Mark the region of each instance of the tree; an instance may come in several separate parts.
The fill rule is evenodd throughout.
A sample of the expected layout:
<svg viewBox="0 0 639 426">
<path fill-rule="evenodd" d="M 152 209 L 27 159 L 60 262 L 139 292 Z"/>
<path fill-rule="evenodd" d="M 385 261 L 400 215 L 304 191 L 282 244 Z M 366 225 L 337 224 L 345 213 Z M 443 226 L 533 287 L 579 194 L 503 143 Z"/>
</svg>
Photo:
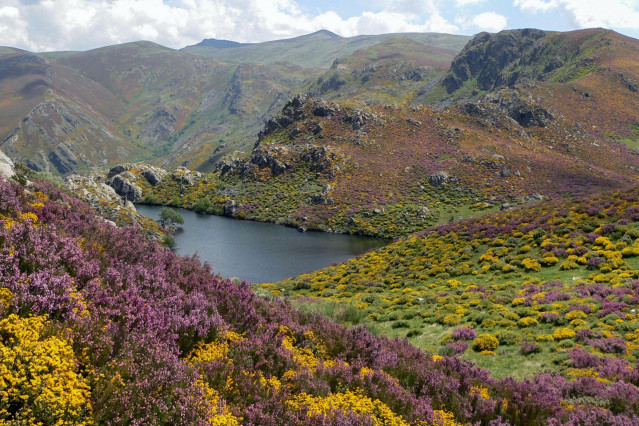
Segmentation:
<svg viewBox="0 0 639 426">
<path fill-rule="evenodd" d="M 160 214 L 160 218 L 165 221 L 171 222 L 175 224 L 181 224 L 185 223 L 183 218 L 179 213 L 174 210 L 169 208 L 163 207 L 161 210 Z"/>
</svg>

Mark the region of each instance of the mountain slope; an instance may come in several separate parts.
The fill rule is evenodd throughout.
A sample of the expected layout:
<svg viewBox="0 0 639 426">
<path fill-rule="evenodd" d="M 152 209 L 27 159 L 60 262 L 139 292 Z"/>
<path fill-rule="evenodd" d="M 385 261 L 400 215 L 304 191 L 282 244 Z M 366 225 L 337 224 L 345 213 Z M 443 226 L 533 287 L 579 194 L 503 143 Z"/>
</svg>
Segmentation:
<svg viewBox="0 0 639 426">
<path fill-rule="evenodd" d="M 15 160 L 26 162 L 34 169 L 62 173 L 140 156 L 145 151 L 129 141 L 109 119 L 123 106 L 122 102 L 105 88 L 65 67 L 28 52 L 13 50 L 0 56 L 0 113 L 2 117 L 0 128 L 3 133 L 0 147 Z"/>
<path fill-rule="evenodd" d="M 328 69 L 335 59 L 351 55 L 355 51 L 368 48 L 392 38 L 399 37 L 435 47 L 460 51 L 470 37 L 431 33 L 412 33 L 390 34 L 344 38 L 328 31 L 323 30 L 310 34 L 290 39 L 251 44 L 223 49 L 198 45 L 186 47 L 184 51 L 231 63 L 257 62 L 267 64 L 279 62 L 289 62 L 307 68 Z"/>
<path fill-rule="evenodd" d="M 379 332 L 392 336 L 408 336 L 415 346 L 448 354 L 454 353 L 490 369 L 498 378 L 515 374 L 522 378 L 542 370 L 559 370 L 567 378 L 585 375 L 588 369 L 600 382 L 618 376 L 614 365 L 623 365 L 632 370 L 639 354 L 637 307 L 639 237 L 637 189 L 629 191 L 573 200 L 551 202 L 433 228 L 342 264 L 275 284 L 262 286 L 278 294 L 324 300 L 340 305 L 356 307 Z M 494 354 L 482 355 L 482 346 L 469 347 L 476 336 L 487 333 L 495 338 Z"/>
<path fill-rule="evenodd" d="M 174 165 L 189 163 L 195 168 L 208 158 L 216 148 L 219 155 L 249 147 L 245 137 L 258 131 L 266 117 L 278 110 L 291 93 L 313 74 L 289 65 L 262 66 L 250 64 L 230 65 L 175 51 L 146 41 L 82 52 L 38 55 L 23 52 L 0 55 L 3 79 L 0 90 L 4 90 L 0 126 L 6 131 L 2 145 L 9 154 L 39 170 L 49 170 L 63 174 L 96 166 L 111 165 L 121 161 L 154 160 Z"/>
</svg>

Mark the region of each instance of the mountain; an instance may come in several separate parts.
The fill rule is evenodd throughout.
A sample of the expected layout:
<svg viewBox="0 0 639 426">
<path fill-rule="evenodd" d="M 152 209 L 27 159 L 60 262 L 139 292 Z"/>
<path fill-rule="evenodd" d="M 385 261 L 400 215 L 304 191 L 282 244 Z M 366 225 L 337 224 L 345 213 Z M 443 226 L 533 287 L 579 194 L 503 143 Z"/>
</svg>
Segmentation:
<svg viewBox="0 0 639 426">
<path fill-rule="evenodd" d="M 289 62 L 307 68 L 328 69 L 335 59 L 349 56 L 358 50 L 369 48 L 386 40 L 399 37 L 438 48 L 450 49 L 456 51 L 461 50 L 470 37 L 432 33 L 405 33 L 374 35 L 367 35 L 344 38 L 324 29 L 314 33 L 289 39 L 250 44 L 236 47 L 222 49 L 204 46 L 200 44 L 186 47 L 183 51 L 231 63 L 237 63 L 254 62 L 268 64 L 283 62 Z"/>
<path fill-rule="evenodd" d="M 85 76 L 79 75 L 68 68 L 37 55 L 15 49 L 7 49 L 0 56 L 0 115 L 1 148 L 15 160 L 25 162 L 34 169 L 64 173 L 97 165 L 102 165 L 140 156 L 145 151 L 131 142 L 109 118 L 124 106 L 121 101 L 108 90 Z"/>
<path fill-rule="evenodd" d="M 454 55 L 454 50 L 418 44 L 406 38 L 383 36 L 368 36 L 358 40 L 345 39 L 328 32 L 320 32 L 288 40 L 222 49 L 206 47 L 229 52 L 251 47 L 242 63 L 228 63 L 171 49 L 148 42 L 137 42 L 80 52 L 58 52 L 37 54 L 6 48 L 0 57 L 3 97 L 0 129 L 3 133 L 0 147 L 16 160 L 26 162 L 34 169 L 64 174 L 122 162 L 143 160 L 167 167 L 182 165 L 211 171 L 216 161 L 233 152 L 250 150 L 254 137 L 268 118 L 279 111 L 286 100 L 299 92 L 310 91 L 325 72 L 282 62 L 259 63 L 261 54 L 284 44 L 295 49 L 306 49 L 308 55 L 319 58 L 316 51 L 320 43 L 323 49 L 340 55 L 364 46 L 374 50 L 358 51 L 359 58 L 352 72 L 361 73 L 366 65 L 384 68 L 400 66 L 404 74 L 412 72 L 430 78 L 443 72 Z M 362 99 L 404 99 L 419 83 L 412 77 L 412 84 L 398 83 L 391 93 L 382 88 L 384 76 L 380 76 L 359 89 Z M 406 37 L 446 44 L 449 38 L 435 34 L 410 34 Z M 394 58 L 386 58 L 381 50 L 395 49 Z M 394 77 L 398 82 L 403 78 L 399 74 Z M 350 61 L 344 56 L 344 65 Z"/>
<path fill-rule="evenodd" d="M 198 43 L 190 47 L 210 47 L 218 49 L 223 49 L 228 48 L 239 47 L 249 45 L 249 43 L 241 43 L 233 41 L 225 40 L 220 40 L 212 38 L 210 39 L 205 39 L 199 43 Z"/>
<path fill-rule="evenodd" d="M 1 128 L 5 132 L 0 146 L 11 156 L 37 170 L 51 171 L 63 174 L 93 167 L 110 165 L 125 161 L 164 159 L 167 164 L 171 162 L 182 164 L 207 151 L 227 147 L 231 151 L 249 146 L 244 139 L 260 130 L 263 120 L 289 96 L 307 77 L 299 68 L 287 65 L 260 66 L 252 64 L 230 65 L 191 55 L 146 42 L 139 42 L 82 52 L 40 55 L 14 51 L 0 56 L 3 96 Z"/>
</svg>

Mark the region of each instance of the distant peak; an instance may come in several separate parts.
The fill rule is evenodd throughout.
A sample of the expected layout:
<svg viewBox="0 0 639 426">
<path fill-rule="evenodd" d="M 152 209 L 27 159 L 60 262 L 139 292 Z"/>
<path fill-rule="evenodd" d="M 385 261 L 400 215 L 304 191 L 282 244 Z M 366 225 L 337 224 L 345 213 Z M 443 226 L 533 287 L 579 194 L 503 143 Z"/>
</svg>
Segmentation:
<svg viewBox="0 0 639 426">
<path fill-rule="evenodd" d="M 212 38 L 208 39 L 205 39 L 201 42 L 193 46 L 201 46 L 212 47 L 220 49 L 239 47 L 247 45 L 251 43 L 242 43 L 234 41 L 219 39 Z"/>
<path fill-rule="evenodd" d="M 339 35 L 328 30 L 323 29 L 310 34 L 309 35 L 311 36 L 316 35 L 320 35 L 327 36 L 331 38 L 342 38 Z"/>
</svg>

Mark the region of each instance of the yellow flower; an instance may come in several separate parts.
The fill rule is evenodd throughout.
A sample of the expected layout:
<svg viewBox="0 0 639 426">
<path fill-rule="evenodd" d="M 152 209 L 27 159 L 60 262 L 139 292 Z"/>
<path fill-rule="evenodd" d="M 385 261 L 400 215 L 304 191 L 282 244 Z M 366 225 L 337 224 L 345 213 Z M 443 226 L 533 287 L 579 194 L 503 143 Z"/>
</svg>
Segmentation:
<svg viewBox="0 0 639 426">
<path fill-rule="evenodd" d="M 0 423 L 20 417 L 26 424 L 40 424 L 53 421 L 58 425 L 86 424 L 91 423 L 90 391 L 85 379 L 76 373 L 76 361 L 71 346 L 64 340 L 56 336 L 49 336 L 43 332 L 50 326 L 45 317 L 35 317 L 21 318 L 13 314 L 0 321 L 0 388 L 0 407 L 10 407 L 0 411 Z"/>
</svg>

